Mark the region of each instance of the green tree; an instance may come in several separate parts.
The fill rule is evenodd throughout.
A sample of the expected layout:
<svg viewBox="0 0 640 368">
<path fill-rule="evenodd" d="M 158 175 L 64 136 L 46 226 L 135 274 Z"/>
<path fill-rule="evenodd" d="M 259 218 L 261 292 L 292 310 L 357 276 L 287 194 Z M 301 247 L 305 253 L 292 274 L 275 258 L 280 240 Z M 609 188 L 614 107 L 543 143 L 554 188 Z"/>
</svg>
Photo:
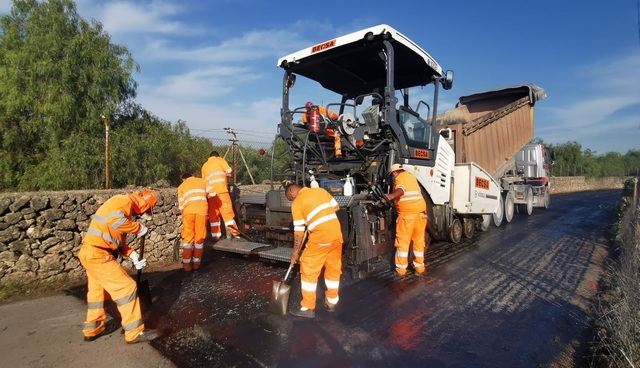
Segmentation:
<svg viewBox="0 0 640 368">
<path fill-rule="evenodd" d="M 629 150 L 623 157 L 625 167 L 627 171 L 626 176 L 640 176 L 640 150 Z"/>
<path fill-rule="evenodd" d="M 582 175 L 582 171 L 584 170 L 584 159 L 581 146 L 578 142 L 572 141 L 552 147 L 555 152 L 556 160 L 556 168 L 553 175 L 560 176 L 567 176 Z"/>
<path fill-rule="evenodd" d="M 97 141 L 103 134 L 100 116 L 103 112 L 108 114 L 129 99 L 134 98 L 137 85 L 131 75 L 139 69 L 127 47 L 111 44 L 109 35 L 104 32 L 101 24 L 95 21 L 87 22 L 78 15 L 74 1 L 69 0 L 14 0 L 11 14 L 0 17 L 0 128 L 3 132 L 0 144 L 0 167 L 3 171 L 0 181 L 0 190 L 74 189 L 82 185 L 92 186 L 89 174 L 100 166 L 95 160 Z"/>
</svg>

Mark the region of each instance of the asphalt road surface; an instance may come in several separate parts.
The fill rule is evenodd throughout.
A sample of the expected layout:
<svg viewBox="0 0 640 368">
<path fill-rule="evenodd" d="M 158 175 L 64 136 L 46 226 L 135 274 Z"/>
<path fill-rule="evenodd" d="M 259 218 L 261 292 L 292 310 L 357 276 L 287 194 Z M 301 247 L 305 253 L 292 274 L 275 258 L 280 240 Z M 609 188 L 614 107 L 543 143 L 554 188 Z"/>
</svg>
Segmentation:
<svg viewBox="0 0 640 368">
<path fill-rule="evenodd" d="M 144 347 L 155 349 L 161 358 L 178 367 L 478 367 L 587 367 L 587 350 L 591 337 L 592 304 L 607 253 L 609 235 L 606 229 L 612 218 L 610 212 L 621 194 L 619 190 L 555 195 L 548 210 L 535 208 L 531 216 L 520 214 L 510 223 L 489 230 L 459 244 L 439 243 L 430 245 L 426 257 L 428 266 L 427 277 L 395 280 L 388 267 L 378 274 L 363 280 L 352 280 L 347 272 L 343 275 L 337 312 L 331 314 L 323 308 L 320 297 L 314 320 L 269 313 L 268 303 L 274 281 L 283 278 L 287 266 L 206 249 L 204 265 L 199 271 L 188 273 L 178 269 L 150 275 L 154 302 L 152 311 L 147 314 L 147 325 L 162 330 L 165 336 Z M 298 276 L 293 280 L 289 308 L 297 308 L 300 298 Z M 110 354 L 119 354 L 119 349 L 132 349 L 124 344 Z M 84 290 L 71 291 L 81 300 Z"/>
</svg>

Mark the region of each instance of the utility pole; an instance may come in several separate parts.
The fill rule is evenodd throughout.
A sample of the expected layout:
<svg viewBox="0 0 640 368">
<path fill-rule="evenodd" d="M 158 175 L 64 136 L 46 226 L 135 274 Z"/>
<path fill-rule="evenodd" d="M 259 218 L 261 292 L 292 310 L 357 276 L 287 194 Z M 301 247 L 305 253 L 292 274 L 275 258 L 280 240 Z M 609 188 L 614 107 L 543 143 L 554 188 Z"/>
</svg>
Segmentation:
<svg viewBox="0 0 640 368">
<path fill-rule="evenodd" d="M 233 166 L 234 184 L 238 183 L 237 182 L 236 170 L 237 166 L 237 153 L 239 152 L 242 160 L 249 175 L 252 183 L 255 185 L 255 182 L 247 163 L 242 152 L 237 144 L 237 137 L 235 133 L 232 128 L 224 128 L 227 132 L 233 136 L 232 143 L 225 153 L 224 157 L 225 159 L 230 149 L 232 149 L 233 159 Z"/>
<path fill-rule="evenodd" d="M 109 122 L 103 113 L 101 116 L 105 126 L 105 159 L 106 163 L 105 170 L 106 181 L 105 185 L 105 189 L 110 189 L 110 156 L 109 149 L 110 151 L 109 136 Z"/>
</svg>

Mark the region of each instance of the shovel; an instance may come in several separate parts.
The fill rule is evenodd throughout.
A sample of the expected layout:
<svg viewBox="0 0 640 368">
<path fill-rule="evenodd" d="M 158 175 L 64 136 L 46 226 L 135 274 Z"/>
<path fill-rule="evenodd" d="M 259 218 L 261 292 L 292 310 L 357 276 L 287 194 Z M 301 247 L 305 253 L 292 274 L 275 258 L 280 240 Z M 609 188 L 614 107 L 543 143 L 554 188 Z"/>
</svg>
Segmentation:
<svg viewBox="0 0 640 368">
<path fill-rule="evenodd" d="M 149 284 L 149 280 L 141 280 L 142 273 L 142 269 L 139 269 L 137 275 L 137 294 L 140 301 L 141 309 L 142 312 L 145 312 L 151 309 L 152 301 Z M 145 236 L 140 238 L 139 259 L 144 259 L 144 254 Z"/>
<path fill-rule="evenodd" d="M 290 290 L 290 285 L 287 284 L 288 277 L 295 263 L 296 262 L 291 263 L 287 272 L 283 280 L 281 281 L 273 280 L 273 286 L 272 295 L 269 303 L 270 311 L 275 314 L 286 315 Z M 302 240 L 292 252 L 299 256 L 302 248 L 306 242 L 308 235 L 308 230 L 306 230 Z"/>
<path fill-rule="evenodd" d="M 290 285 L 287 284 L 287 280 L 290 273 L 293 267 L 293 264 L 291 264 L 283 280 L 279 281 L 275 280 L 273 282 L 273 286 L 272 295 L 269 304 L 270 311 L 275 314 L 282 315 L 282 316 L 286 315 L 290 291 Z"/>
</svg>

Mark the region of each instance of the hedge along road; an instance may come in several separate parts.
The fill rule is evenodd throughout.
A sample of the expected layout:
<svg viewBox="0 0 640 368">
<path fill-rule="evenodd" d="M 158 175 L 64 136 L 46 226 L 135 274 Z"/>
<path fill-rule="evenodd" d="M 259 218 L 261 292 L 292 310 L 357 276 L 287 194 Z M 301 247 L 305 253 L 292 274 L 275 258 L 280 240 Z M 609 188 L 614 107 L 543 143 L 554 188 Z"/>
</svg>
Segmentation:
<svg viewBox="0 0 640 368">
<path fill-rule="evenodd" d="M 331 314 L 324 310 L 320 297 L 315 319 L 271 315 L 268 306 L 273 281 L 283 277 L 287 266 L 207 250 L 203 267 L 198 272 L 186 273 L 179 269 L 150 274 L 154 303 L 152 311 L 146 317 L 148 326 L 161 329 L 165 336 L 149 345 L 125 345 L 118 332 L 91 343 L 81 343 L 80 328 L 85 311 L 79 310 L 75 328 L 58 329 L 57 336 L 47 339 L 42 336 L 57 318 L 47 313 L 46 322 L 7 314 L 8 309 L 0 305 L 1 320 L 17 319 L 30 324 L 22 331 L 39 337 L 33 345 L 27 337 L 21 337 L 20 348 L 8 349 L 4 343 L 6 328 L 0 326 L 0 352 L 11 362 L 19 354 L 27 359 L 29 351 L 39 358 L 30 360 L 32 366 L 59 366 L 59 362 L 73 362 L 80 366 L 106 367 L 104 355 L 116 357 L 123 366 L 151 367 L 156 366 L 201 367 L 231 366 L 244 367 L 334 366 L 355 367 L 415 366 L 452 367 L 492 367 L 587 366 L 587 348 L 591 338 L 592 304 L 607 253 L 608 235 L 606 227 L 611 221 L 610 211 L 621 194 L 619 190 L 554 195 L 550 209 L 535 209 L 531 216 L 517 215 L 512 222 L 489 230 L 459 244 L 437 243 L 430 246 L 426 255 L 428 277 L 394 280 L 388 269 L 364 280 L 352 280 L 344 273 L 337 312 Z M 289 307 L 296 307 L 300 301 L 299 276 L 294 279 Z M 44 309 L 51 309 L 49 297 L 20 302 Z M 81 304 L 84 290 L 76 289 L 70 295 L 53 298 L 74 298 L 75 308 Z M 71 323 L 67 314 L 63 322 Z"/>
</svg>

